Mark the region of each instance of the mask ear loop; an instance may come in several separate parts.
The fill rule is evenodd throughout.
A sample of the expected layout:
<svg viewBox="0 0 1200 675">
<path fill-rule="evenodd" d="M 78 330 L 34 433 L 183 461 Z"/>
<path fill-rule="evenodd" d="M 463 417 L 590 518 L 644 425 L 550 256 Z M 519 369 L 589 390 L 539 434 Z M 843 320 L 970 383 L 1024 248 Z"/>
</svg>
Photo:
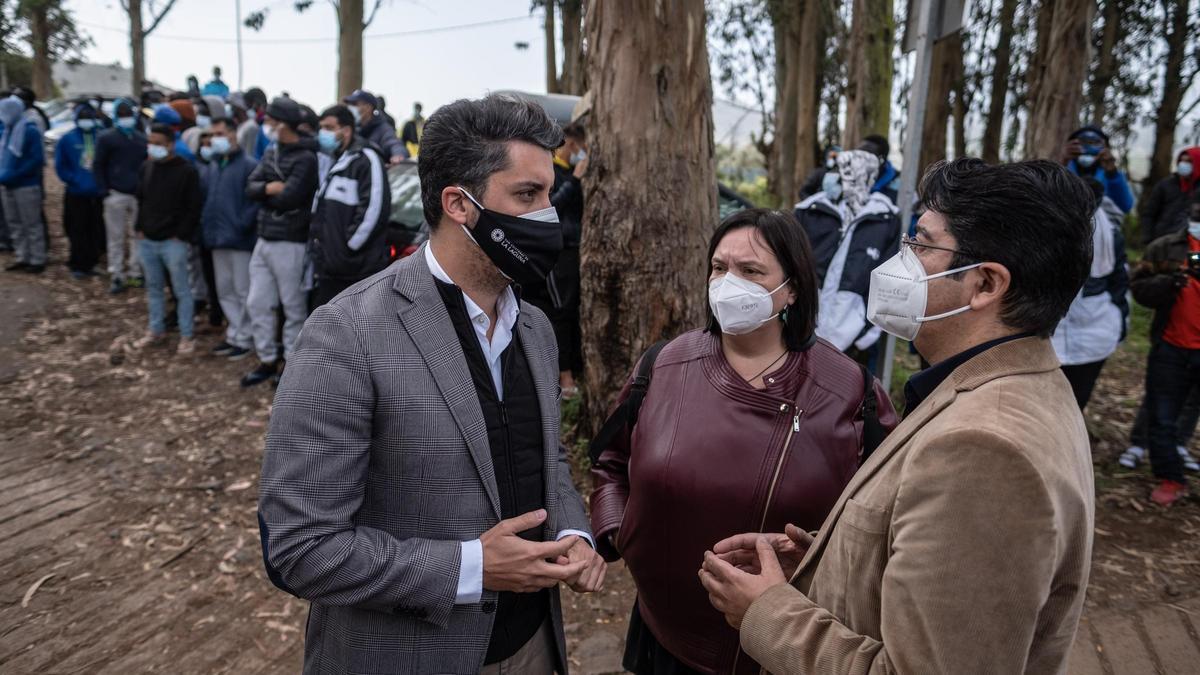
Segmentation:
<svg viewBox="0 0 1200 675">
<path fill-rule="evenodd" d="M 970 304 L 960 308 L 932 316 L 915 318 L 916 322 L 921 323 L 943 319 L 963 313 L 971 309 Z M 970 270 L 981 266 L 983 262 L 970 265 L 927 276 L 922 281 L 926 282 L 930 280 L 947 276 Z"/>
<path fill-rule="evenodd" d="M 484 207 L 464 188 L 460 186 L 454 186 L 475 205 L 478 210 L 483 211 Z"/>
</svg>

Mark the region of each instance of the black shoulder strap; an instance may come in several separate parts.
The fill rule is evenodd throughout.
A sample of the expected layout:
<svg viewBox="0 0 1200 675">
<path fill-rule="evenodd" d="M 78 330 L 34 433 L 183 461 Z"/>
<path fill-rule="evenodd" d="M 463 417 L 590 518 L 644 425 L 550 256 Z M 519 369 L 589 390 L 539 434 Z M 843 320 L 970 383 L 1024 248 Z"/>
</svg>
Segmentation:
<svg viewBox="0 0 1200 675">
<path fill-rule="evenodd" d="M 608 418 L 597 435 L 589 445 L 589 457 L 592 464 L 596 464 L 604 450 L 608 448 L 619 432 L 630 434 L 637 421 L 640 409 L 651 380 L 655 361 L 662 348 L 670 341 L 664 340 L 655 344 L 648 349 L 643 356 L 632 383 L 629 396 Z"/>
<path fill-rule="evenodd" d="M 863 446 L 861 463 L 865 463 L 869 457 L 882 442 L 887 435 L 879 420 L 878 411 L 878 402 L 874 387 L 874 377 L 868 368 L 860 364 L 864 380 L 864 397 L 862 407 L 863 423 Z"/>
</svg>

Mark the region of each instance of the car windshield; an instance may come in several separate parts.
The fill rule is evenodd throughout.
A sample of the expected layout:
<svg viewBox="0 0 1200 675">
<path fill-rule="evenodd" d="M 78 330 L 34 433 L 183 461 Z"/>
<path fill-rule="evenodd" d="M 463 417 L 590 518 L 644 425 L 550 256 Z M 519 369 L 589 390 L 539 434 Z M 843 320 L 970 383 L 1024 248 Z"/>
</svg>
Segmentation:
<svg viewBox="0 0 1200 675">
<path fill-rule="evenodd" d="M 411 161 L 405 161 L 388 169 L 388 175 L 391 192 L 391 209 L 390 220 L 403 226 L 406 230 L 415 231 L 419 230 L 424 219 L 424 215 L 421 197 L 421 188 L 416 163 Z"/>
</svg>

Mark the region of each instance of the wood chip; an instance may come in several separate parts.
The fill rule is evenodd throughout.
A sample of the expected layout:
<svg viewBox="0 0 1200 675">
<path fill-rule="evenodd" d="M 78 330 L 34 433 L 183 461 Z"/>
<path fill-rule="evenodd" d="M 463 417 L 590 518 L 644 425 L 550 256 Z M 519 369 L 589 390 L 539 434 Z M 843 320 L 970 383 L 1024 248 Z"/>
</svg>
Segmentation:
<svg viewBox="0 0 1200 675">
<path fill-rule="evenodd" d="M 21 604 L 22 608 L 27 608 L 32 598 L 39 588 L 47 581 L 56 576 L 54 573 L 43 576 L 31 585 L 24 595 Z"/>
</svg>

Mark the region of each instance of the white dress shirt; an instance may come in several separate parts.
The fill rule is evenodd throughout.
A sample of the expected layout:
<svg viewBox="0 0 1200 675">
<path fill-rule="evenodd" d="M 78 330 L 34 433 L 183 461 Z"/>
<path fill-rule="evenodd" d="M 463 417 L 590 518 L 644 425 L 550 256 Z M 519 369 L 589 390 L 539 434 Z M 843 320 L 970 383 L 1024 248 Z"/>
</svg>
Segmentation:
<svg viewBox="0 0 1200 675">
<path fill-rule="evenodd" d="M 463 293 L 464 303 L 489 369 L 499 398 L 503 401 L 502 354 L 511 344 L 519 311 L 519 303 L 510 285 L 498 298 L 496 307 L 497 323 L 493 336 L 488 338 L 491 321 L 484 310 L 477 305 L 467 294 Z M 473 604 L 481 599 L 483 587 L 483 553 L 481 539 L 462 542 L 460 570 L 455 604 Z M 430 244 L 426 243 L 423 248 L 426 262 L 433 276 L 444 283 L 456 285 L 436 260 Z M 569 529 L 558 532 L 556 540 L 573 535 L 581 537 L 594 547 L 594 543 L 589 534 L 578 530 Z"/>
</svg>

